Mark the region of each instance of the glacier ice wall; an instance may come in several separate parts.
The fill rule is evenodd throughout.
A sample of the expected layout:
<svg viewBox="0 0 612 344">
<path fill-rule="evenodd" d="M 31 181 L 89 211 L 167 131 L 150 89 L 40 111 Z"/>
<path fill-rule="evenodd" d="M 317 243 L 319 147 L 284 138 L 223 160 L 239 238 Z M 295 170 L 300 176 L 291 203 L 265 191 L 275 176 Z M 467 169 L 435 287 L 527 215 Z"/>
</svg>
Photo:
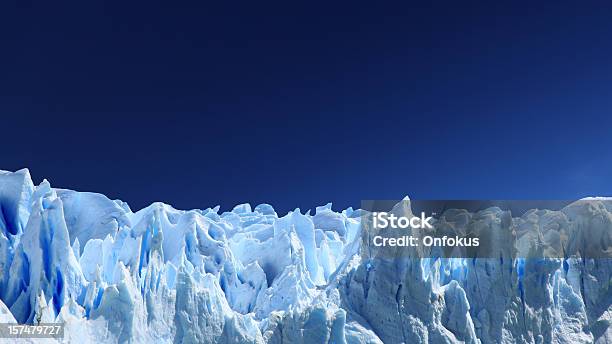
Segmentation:
<svg viewBox="0 0 612 344">
<path fill-rule="evenodd" d="M 270 205 L 239 205 L 229 212 L 219 213 L 219 208 L 183 211 L 158 202 L 134 213 L 126 203 L 97 194 L 52 188 L 46 180 L 35 187 L 27 170 L 0 173 L 0 315 L 3 322 L 34 323 L 60 321 L 66 324 L 66 342 L 128 343 L 538 343 L 612 343 L 612 262 L 607 259 L 516 259 L 505 257 L 500 247 L 500 259 L 433 259 L 383 255 L 361 241 L 360 210 L 333 211 L 330 204 L 316 209 L 314 215 L 296 210 L 280 217 Z M 500 209 L 487 209 L 485 213 L 469 214 L 465 222 L 478 221 L 484 227 L 514 226 L 520 235 L 543 234 L 572 227 L 577 234 L 600 235 L 607 241 L 612 227 L 612 203 L 604 199 L 589 207 L 576 203 L 558 211 L 532 211 L 508 222 Z"/>
</svg>

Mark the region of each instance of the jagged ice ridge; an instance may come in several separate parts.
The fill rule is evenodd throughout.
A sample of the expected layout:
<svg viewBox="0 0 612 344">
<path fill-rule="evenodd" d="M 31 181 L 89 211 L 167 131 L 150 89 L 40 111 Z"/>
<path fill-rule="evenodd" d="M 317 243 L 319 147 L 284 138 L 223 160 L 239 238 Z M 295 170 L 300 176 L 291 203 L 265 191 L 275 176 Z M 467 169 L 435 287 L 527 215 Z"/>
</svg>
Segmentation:
<svg viewBox="0 0 612 344">
<path fill-rule="evenodd" d="M 126 343 L 530 343 L 612 343 L 612 262 L 608 259 L 503 259 L 433 259 L 398 256 L 394 259 L 377 255 L 377 249 L 361 242 L 360 210 L 333 211 L 330 205 L 318 207 L 314 215 L 296 210 L 280 217 L 270 205 L 237 205 L 232 211 L 219 214 L 219 208 L 183 211 L 159 202 L 134 213 L 126 203 L 97 194 L 52 188 L 46 180 L 35 187 L 27 170 L 0 173 L 0 322 L 38 323 L 60 321 L 66 324 L 65 342 Z M 612 229 L 612 204 L 609 199 L 598 199 L 594 208 L 575 203 L 559 211 L 532 211 L 510 221 L 510 225 L 522 228 L 522 235 L 545 235 L 549 231 L 591 231 L 608 235 Z M 502 232 L 504 212 L 492 208 L 467 216 L 464 224 L 477 221 L 490 230 Z"/>
</svg>

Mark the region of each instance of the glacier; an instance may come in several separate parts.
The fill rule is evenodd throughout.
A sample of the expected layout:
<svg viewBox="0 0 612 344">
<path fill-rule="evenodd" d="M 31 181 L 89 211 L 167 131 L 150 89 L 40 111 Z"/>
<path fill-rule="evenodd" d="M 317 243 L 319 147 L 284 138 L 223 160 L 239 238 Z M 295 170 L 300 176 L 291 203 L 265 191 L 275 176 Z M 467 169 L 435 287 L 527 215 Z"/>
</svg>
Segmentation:
<svg viewBox="0 0 612 344">
<path fill-rule="evenodd" d="M 337 213 L 330 204 L 303 213 L 299 208 L 280 217 L 272 206 L 242 204 L 222 213 L 218 207 L 201 210 L 178 210 L 164 203 L 155 203 L 134 213 L 126 203 L 100 194 L 52 188 L 46 180 L 35 186 L 27 168 L 16 172 L 0 171 L 0 322 L 37 324 L 60 321 L 66 325 L 64 339 L 23 339 L 15 342 L 120 343 L 584 343 L 612 344 L 612 260 L 567 256 L 556 258 L 524 259 L 508 256 L 503 233 L 496 237 L 500 258 L 422 258 L 386 253 L 362 240 L 361 211 L 349 208 Z M 534 210 L 510 219 L 507 213 L 495 207 L 475 213 L 455 212 L 448 213 L 463 230 L 473 223 L 496 234 L 512 227 L 521 249 L 529 249 L 537 237 L 591 236 L 605 249 L 612 244 L 612 200 L 598 197 L 587 204 L 576 202 L 560 210 Z"/>
</svg>

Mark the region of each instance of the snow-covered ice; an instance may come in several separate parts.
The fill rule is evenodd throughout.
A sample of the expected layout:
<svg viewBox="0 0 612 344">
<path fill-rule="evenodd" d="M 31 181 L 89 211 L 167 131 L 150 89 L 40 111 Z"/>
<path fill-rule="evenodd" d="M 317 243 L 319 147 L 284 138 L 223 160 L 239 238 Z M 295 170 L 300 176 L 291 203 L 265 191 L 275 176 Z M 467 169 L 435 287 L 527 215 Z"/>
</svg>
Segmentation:
<svg viewBox="0 0 612 344">
<path fill-rule="evenodd" d="M 133 213 L 127 204 L 98 194 L 52 188 L 46 180 L 35 187 L 27 170 L 0 173 L 0 322 L 34 323 L 60 321 L 66 325 L 64 342 L 95 343 L 496 343 L 612 343 L 612 259 L 584 259 L 577 257 L 522 259 L 510 257 L 501 243 L 499 259 L 438 259 L 383 255 L 361 241 L 360 210 L 333 211 L 330 204 L 316 208 L 314 215 L 297 210 L 279 216 L 271 205 L 237 205 L 232 211 L 219 213 L 219 207 L 202 210 L 178 210 L 159 202 Z M 601 246 L 609 249 L 612 230 L 612 202 L 607 198 L 596 198 L 587 203 L 576 202 L 559 211 L 535 210 L 509 220 L 499 208 L 476 213 L 456 213 L 464 227 L 477 221 L 480 228 L 512 227 L 518 237 L 516 250 L 530 250 L 534 235 L 553 242 L 562 236 L 571 236 L 569 242 L 584 245 L 584 237 L 596 237 Z"/>
</svg>

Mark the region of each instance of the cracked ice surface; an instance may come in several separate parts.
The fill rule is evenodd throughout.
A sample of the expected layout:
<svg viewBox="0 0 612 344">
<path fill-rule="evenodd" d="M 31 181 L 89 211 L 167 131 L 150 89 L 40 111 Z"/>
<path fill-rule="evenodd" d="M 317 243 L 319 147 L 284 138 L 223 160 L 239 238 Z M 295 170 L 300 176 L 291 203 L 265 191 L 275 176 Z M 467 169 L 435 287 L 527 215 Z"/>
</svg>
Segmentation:
<svg viewBox="0 0 612 344">
<path fill-rule="evenodd" d="M 365 247 L 361 240 L 360 210 L 333 211 L 330 204 L 316 209 L 314 215 L 296 210 L 280 217 L 270 205 L 238 205 L 230 212 L 219 213 L 219 208 L 183 211 L 158 202 L 134 213 L 125 202 L 109 200 L 104 195 L 52 188 L 46 180 L 35 187 L 27 169 L 12 173 L 0 171 L 0 321 L 31 323 L 59 321 L 66 323 L 64 342 L 133 343 L 510 343 L 612 343 L 612 262 L 607 259 L 504 259 L 502 247 L 499 259 L 439 259 L 379 256 L 375 247 Z M 612 228 L 612 200 L 601 197 L 589 208 L 577 203 L 558 211 L 534 211 L 508 222 L 522 235 L 570 228 L 609 241 Z M 499 226 L 504 213 L 490 208 L 485 215 Z M 482 214 L 468 214 L 466 222 L 478 220 Z M 529 245 L 530 240 L 518 240 L 519 245 Z"/>
</svg>

